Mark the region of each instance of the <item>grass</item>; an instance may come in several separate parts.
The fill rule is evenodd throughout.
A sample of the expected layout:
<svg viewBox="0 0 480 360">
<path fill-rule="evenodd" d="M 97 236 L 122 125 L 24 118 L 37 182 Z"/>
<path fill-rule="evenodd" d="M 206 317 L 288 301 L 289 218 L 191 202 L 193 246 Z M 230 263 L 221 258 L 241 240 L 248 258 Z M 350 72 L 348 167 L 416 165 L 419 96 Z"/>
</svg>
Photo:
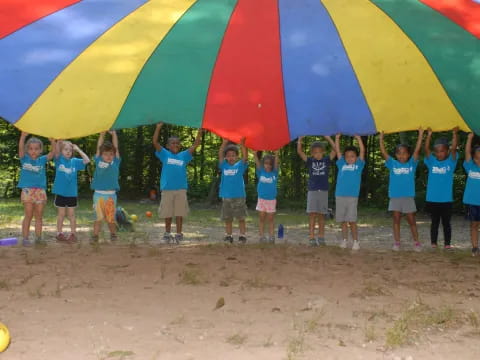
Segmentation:
<svg viewBox="0 0 480 360">
<path fill-rule="evenodd" d="M 7 292 L 11 288 L 8 280 L 0 280 L 0 290 L 7 290 Z"/>
<path fill-rule="evenodd" d="M 357 297 L 363 299 L 368 298 L 366 297 L 387 296 L 392 296 L 392 292 L 387 289 L 381 286 L 370 283 L 366 283 L 362 289 L 360 290 L 355 291 L 349 296 L 353 297 Z"/>
<path fill-rule="evenodd" d="M 226 338 L 226 342 L 232 345 L 239 346 L 245 344 L 248 338 L 249 337 L 245 334 L 237 333 Z"/>
<path fill-rule="evenodd" d="M 199 285 L 205 282 L 201 277 L 201 272 L 199 269 L 191 268 L 183 270 L 180 274 L 179 273 L 180 277 L 179 284 L 188 285 L 195 285 L 193 286 Z"/>
<path fill-rule="evenodd" d="M 287 359 L 290 360 L 294 360 L 298 358 L 304 351 L 305 347 L 305 342 L 304 335 L 303 333 L 299 333 L 298 335 L 289 339 L 287 347 Z"/>
<path fill-rule="evenodd" d="M 374 342 L 377 338 L 377 333 L 376 335 L 375 327 L 372 325 L 366 325 L 365 328 L 365 341 L 368 342 Z"/>
<path fill-rule="evenodd" d="M 107 360 L 108 359 L 123 360 L 127 358 L 128 357 L 133 356 L 136 354 L 132 351 L 115 350 L 117 351 L 112 351 L 107 354 L 103 359 Z"/>
</svg>

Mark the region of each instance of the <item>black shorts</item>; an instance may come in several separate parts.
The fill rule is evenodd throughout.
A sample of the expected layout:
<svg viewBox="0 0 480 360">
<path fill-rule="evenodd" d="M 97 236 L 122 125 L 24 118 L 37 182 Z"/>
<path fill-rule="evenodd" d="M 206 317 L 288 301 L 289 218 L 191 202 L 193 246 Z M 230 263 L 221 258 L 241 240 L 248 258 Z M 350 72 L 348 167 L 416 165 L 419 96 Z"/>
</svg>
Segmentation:
<svg viewBox="0 0 480 360">
<path fill-rule="evenodd" d="M 472 205 L 467 205 L 467 215 L 469 220 L 473 222 L 479 222 L 480 220 L 480 206 Z"/>
<path fill-rule="evenodd" d="M 77 197 L 66 197 L 59 195 L 55 195 L 54 204 L 56 207 L 63 208 L 73 208 L 77 207 Z"/>
</svg>

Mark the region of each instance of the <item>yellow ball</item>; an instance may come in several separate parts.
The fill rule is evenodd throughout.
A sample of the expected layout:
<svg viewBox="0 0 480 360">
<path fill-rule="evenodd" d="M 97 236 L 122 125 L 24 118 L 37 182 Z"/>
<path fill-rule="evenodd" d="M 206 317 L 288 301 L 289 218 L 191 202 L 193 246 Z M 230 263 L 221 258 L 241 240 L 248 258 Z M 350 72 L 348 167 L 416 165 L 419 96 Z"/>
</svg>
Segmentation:
<svg viewBox="0 0 480 360">
<path fill-rule="evenodd" d="M 131 220 L 135 222 L 136 222 L 138 218 L 137 215 L 133 214 L 131 216 Z"/>
<path fill-rule="evenodd" d="M 0 352 L 2 352 L 6 350 L 10 343 L 10 336 L 8 328 L 4 325 L 5 324 L 0 323 Z"/>
</svg>

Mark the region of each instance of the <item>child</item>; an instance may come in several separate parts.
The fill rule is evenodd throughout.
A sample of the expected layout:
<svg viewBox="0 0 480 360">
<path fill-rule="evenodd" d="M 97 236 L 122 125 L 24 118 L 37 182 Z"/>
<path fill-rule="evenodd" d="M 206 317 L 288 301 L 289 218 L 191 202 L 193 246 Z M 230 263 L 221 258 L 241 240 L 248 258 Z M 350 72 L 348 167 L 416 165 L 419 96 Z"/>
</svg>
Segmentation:
<svg viewBox="0 0 480 360">
<path fill-rule="evenodd" d="M 385 149 L 384 140 L 384 133 L 380 133 L 380 148 L 382 155 L 386 161 L 385 165 L 389 170 L 390 174 L 389 179 L 389 198 L 390 198 L 388 210 L 393 212 L 393 228 L 394 240 L 393 251 L 400 251 L 400 225 L 402 214 L 406 214 L 407 221 L 409 225 L 414 242 L 414 251 L 421 251 L 422 246 L 419 240 L 415 215 L 416 211 L 415 196 L 415 175 L 418 163 L 418 159 L 421 148 L 423 133 L 423 129 L 419 129 L 417 143 L 413 155 L 411 155 L 410 149 L 407 145 L 401 144 L 396 147 L 395 154 L 396 159 L 391 158 Z"/>
<path fill-rule="evenodd" d="M 336 150 L 338 158 L 337 164 L 338 172 L 336 190 L 335 194 L 336 198 L 336 221 L 342 223 L 342 230 L 343 240 L 340 246 L 342 248 L 347 248 L 348 238 L 348 226 L 350 226 L 353 242 L 352 250 L 360 250 L 358 238 L 357 217 L 358 198 L 360 190 L 361 177 L 365 164 L 364 158 L 365 154 L 365 148 L 362 140 L 360 136 L 354 136 L 359 145 L 360 151 L 355 146 L 349 146 L 344 149 L 343 156 L 340 147 L 340 135 L 337 135 L 335 140 Z"/>
<path fill-rule="evenodd" d="M 307 212 L 309 215 L 309 241 L 311 246 L 325 245 L 324 233 L 325 229 L 325 214 L 328 214 L 328 191 L 329 185 L 328 181 L 329 175 L 329 170 L 331 162 L 336 156 L 335 145 L 332 139 L 328 136 L 325 137 L 332 147 L 329 157 L 324 157 L 326 148 L 324 143 L 318 142 L 314 142 L 310 147 L 310 151 L 311 157 L 309 157 L 302 151 L 302 143 L 303 137 L 298 137 L 297 148 L 297 152 L 303 161 L 305 161 L 309 172 L 307 203 Z M 318 237 L 315 239 L 315 228 L 317 221 L 319 226 L 318 233 Z"/>
<path fill-rule="evenodd" d="M 480 222 L 480 146 L 475 147 L 473 150 L 473 159 L 472 156 L 472 143 L 474 135 L 473 133 L 469 133 L 466 145 L 465 154 L 464 168 L 467 173 L 467 181 L 463 199 L 463 202 L 467 205 L 469 218 L 471 222 L 471 232 L 472 256 L 479 256 L 480 252 L 478 246 L 478 234 Z"/>
<path fill-rule="evenodd" d="M 96 219 L 93 232 L 92 240 L 93 244 L 99 241 L 99 234 L 103 221 L 106 222 L 110 231 L 112 241 L 117 241 L 117 236 L 116 231 L 115 216 L 117 197 L 116 193 L 120 188 L 118 180 L 119 176 L 119 168 L 121 161 L 118 145 L 118 138 L 115 131 L 109 131 L 112 138 L 112 142 L 104 140 L 105 136 L 105 132 L 100 133 L 97 145 L 97 150 L 94 158 L 95 162 L 95 170 L 91 187 L 94 192 L 93 201 L 93 205 L 96 215 Z"/>
<path fill-rule="evenodd" d="M 57 240 L 63 242 L 63 241 L 72 242 L 76 242 L 76 226 L 75 209 L 77 205 L 78 188 L 77 183 L 77 172 L 85 169 L 86 164 L 90 162 L 88 156 L 75 145 L 68 141 L 57 141 L 55 149 L 55 163 L 56 173 L 52 192 L 55 194 L 54 205 L 58 208 L 57 223 Z M 65 214 L 69 217 L 71 232 L 67 238 L 62 230 Z M 81 157 L 81 159 L 73 157 L 75 150 Z"/>
<path fill-rule="evenodd" d="M 20 178 L 17 187 L 22 189 L 21 198 L 24 208 L 24 218 L 22 224 L 22 244 L 25 246 L 31 246 L 29 239 L 30 227 L 32 218 L 35 217 L 35 243 L 39 245 L 42 241 L 43 212 L 45 204 L 47 200 L 46 191 L 46 172 L 45 165 L 54 157 L 55 140 L 50 139 L 51 145 L 51 151 L 46 155 L 42 155 L 43 149 L 43 142 L 37 138 L 32 137 L 25 143 L 28 133 L 22 131 L 19 141 L 18 152 L 21 164 Z"/>
<path fill-rule="evenodd" d="M 174 239 L 177 244 L 183 240 L 182 226 L 183 224 L 183 217 L 187 216 L 189 210 L 187 196 L 187 172 L 186 168 L 188 164 L 192 159 L 192 155 L 200 144 L 202 136 L 202 129 L 199 130 L 193 145 L 188 150 L 180 151 L 181 143 L 178 137 L 173 136 L 168 139 L 166 148 L 162 147 L 158 141 L 159 134 L 163 123 L 158 123 L 153 136 L 153 144 L 156 150 L 155 155 L 162 163 L 161 179 L 160 180 L 161 200 L 159 210 L 159 217 L 165 220 L 165 230 L 164 239 L 168 244 Z M 172 237 L 171 232 L 172 219 L 174 216 L 176 220 L 176 233 L 174 238 Z"/>
<path fill-rule="evenodd" d="M 237 146 L 233 145 L 228 145 L 228 140 L 224 139 L 219 151 L 219 167 L 221 172 L 220 196 L 222 199 L 222 206 L 221 217 L 225 224 L 226 234 L 224 240 L 233 243 L 233 218 L 238 219 L 240 232 L 239 239 L 240 243 L 246 243 L 246 223 L 245 219 L 247 215 L 246 196 L 244 180 L 243 176 L 248 166 L 248 155 L 247 150 L 244 144 L 245 139 L 242 139 L 240 146 L 242 155 L 242 159 L 239 160 L 239 150 Z"/>
<path fill-rule="evenodd" d="M 256 166 L 256 170 L 258 178 L 258 183 L 257 187 L 258 199 L 256 209 L 259 213 L 259 228 L 260 242 L 264 242 L 268 239 L 264 236 L 265 221 L 267 219 L 269 235 L 268 242 L 273 243 L 275 242 L 274 229 L 274 218 L 276 210 L 276 201 L 278 176 L 279 158 L 279 154 L 277 150 L 274 156 L 270 155 L 266 155 L 260 160 L 256 151 L 254 155 Z"/>
<path fill-rule="evenodd" d="M 431 153 L 430 146 L 432 132 L 429 128 L 425 146 L 425 157 L 424 162 L 428 169 L 427 196 L 427 208 L 431 215 L 431 227 L 430 231 L 432 248 L 437 248 L 438 231 L 441 220 L 444 234 L 444 249 L 451 250 L 451 222 L 453 198 L 453 177 L 457 162 L 456 150 L 458 141 L 457 133 L 458 129 L 454 129 L 451 150 L 449 149 L 448 140 L 444 138 L 436 139 L 434 146 L 434 154 Z"/>
</svg>

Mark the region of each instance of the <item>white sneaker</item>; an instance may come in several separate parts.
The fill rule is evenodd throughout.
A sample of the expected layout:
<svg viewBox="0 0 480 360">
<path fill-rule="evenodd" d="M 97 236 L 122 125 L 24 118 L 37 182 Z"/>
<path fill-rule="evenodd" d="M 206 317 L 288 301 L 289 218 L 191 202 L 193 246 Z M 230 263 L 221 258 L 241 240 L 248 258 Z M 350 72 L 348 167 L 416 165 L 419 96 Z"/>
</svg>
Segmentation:
<svg viewBox="0 0 480 360">
<path fill-rule="evenodd" d="M 358 239 L 357 241 L 356 239 L 353 243 L 352 250 L 356 251 L 361 249 L 360 248 L 360 247 Z"/>
<path fill-rule="evenodd" d="M 398 251 L 396 252 L 400 251 L 400 242 L 395 242 L 392 248 L 393 251 Z"/>
<path fill-rule="evenodd" d="M 340 244 L 340 248 L 345 249 L 346 249 L 348 244 L 347 245 L 347 240 L 345 239 L 343 240 L 342 240 Z"/>
</svg>

